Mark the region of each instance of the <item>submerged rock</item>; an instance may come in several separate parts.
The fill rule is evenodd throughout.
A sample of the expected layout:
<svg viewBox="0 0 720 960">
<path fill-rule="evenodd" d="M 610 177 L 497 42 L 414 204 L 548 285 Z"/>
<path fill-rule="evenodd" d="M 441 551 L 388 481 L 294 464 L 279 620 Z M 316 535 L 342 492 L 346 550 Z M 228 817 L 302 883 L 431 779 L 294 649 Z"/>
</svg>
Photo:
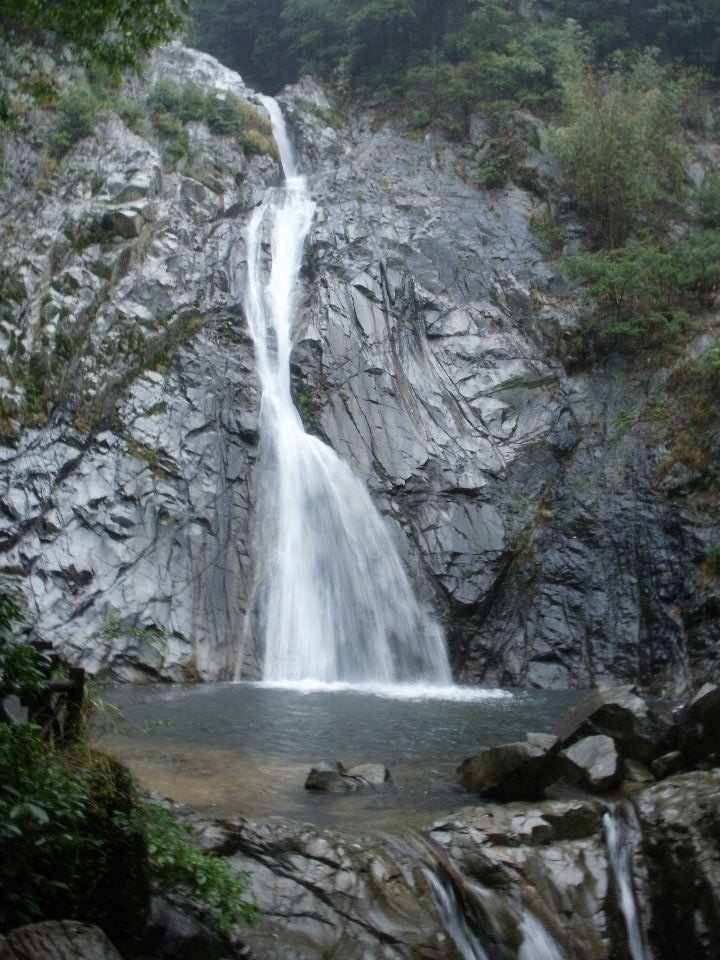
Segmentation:
<svg viewBox="0 0 720 960">
<path fill-rule="evenodd" d="M 305 789 L 322 791 L 334 793 L 348 793 L 367 787 L 376 788 L 384 785 L 390 778 L 390 771 L 381 764 L 365 764 L 347 768 L 341 763 L 337 761 L 333 763 L 322 761 L 316 767 L 312 768 L 305 782 Z"/>
</svg>

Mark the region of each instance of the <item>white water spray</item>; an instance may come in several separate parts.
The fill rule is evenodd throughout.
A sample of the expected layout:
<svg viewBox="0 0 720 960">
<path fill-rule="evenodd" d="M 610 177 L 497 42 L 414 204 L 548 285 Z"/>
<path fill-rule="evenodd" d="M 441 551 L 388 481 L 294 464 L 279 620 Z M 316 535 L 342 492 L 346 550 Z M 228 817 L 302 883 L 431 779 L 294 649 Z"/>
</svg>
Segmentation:
<svg viewBox="0 0 720 960">
<path fill-rule="evenodd" d="M 264 679 L 276 681 L 297 681 L 310 678 L 327 683 L 342 681 L 354 684 L 411 682 L 447 685 L 452 683 L 442 631 L 418 604 L 387 527 L 374 506 L 365 487 L 333 450 L 306 432 L 291 399 L 290 372 L 291 335 L 303 246 L 315 210 L 304 178 L 298 171 L 280 109 L 272 98 L 260 98 L 270 115 L 286 179 L 284 188 L 270 191 L 251 219 L 247 236 L 248 271 L 245 304 L 262 390 L 260 429 L 261 439 L 255 585 L 248 624 L 264 660 Z M 269 239 L 271 255 L 269 277 L 264 245 Z"/>
</svg>

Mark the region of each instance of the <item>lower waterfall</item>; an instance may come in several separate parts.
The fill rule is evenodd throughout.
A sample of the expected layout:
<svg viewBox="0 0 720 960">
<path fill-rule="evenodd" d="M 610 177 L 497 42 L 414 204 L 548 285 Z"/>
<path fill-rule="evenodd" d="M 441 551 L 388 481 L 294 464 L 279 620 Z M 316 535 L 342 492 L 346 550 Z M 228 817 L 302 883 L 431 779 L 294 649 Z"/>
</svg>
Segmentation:
<svg viewBox="0 0 720 960">
<path fill-rule="evenodd" d="M 629 954 L 632 960 L 652 960 L 652 956 L 644 941 L 635 893 L 632 880 L 630 830 L 625 818 L 635 815 L 630 806 L 612 806 L 603 816 L 603 825 L 611 870 L 617 897 L 618 905 L 623 917 L 627 934 Z"/>
<path fill-rule="evenodd" d="M 387 684 L 411 682 L 446 686 L 452 683 L 443 632 L 418 603 L 386 523 L 375 508 L 364 485 L 330 447 L 306 432 L 291 395 L 290 358 L 296 289 L 304 244 L 315 209 L 304 178 L 298 171 L 280 108 L 272 98 L 260 97 L 271 118 L 285 176 L 285 186 L 271 189 L 253 214 L 247 233 L 247 278 L 245 304 L 262 391 L 255 556 L 255 583 L 247 624 L 264 664 L 263 679 L 274 681 L 319 681 L 324 683 Z"/>
</svg>

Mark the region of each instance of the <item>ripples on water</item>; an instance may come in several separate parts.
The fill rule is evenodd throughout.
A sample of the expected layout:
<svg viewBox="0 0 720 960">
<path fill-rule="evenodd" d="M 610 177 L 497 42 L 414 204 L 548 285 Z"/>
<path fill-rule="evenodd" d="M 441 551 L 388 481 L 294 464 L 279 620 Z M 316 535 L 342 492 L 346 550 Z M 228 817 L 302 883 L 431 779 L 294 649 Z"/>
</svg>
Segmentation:
<svg viewBox="0 0 720 960">
<path fill-rule="evenodd" d="M 103 735 L 100 741 L 129 762 L 144 784 L 168 796 L 218 816 L 286 817 L 358 831 L 417 826 L 475 800 L 455 785 L 455 768 L 468 756 L 494 744 L 523 739 L 528 731 L 547 732 L 582 695 L 576 691 L 513 691 L 458 687 L 442 688 L 369 686 L 357 689 L 338 684 L 225 683 L 194 686 L 115 687 L 104 690 L 103 700 L 118 707 L 124 716 L 121 732 Z M 383 763 L 391 769 L 392 784 L 385 789 L 338 796 L 303 790 L 308 769 L 320 760 L 340 760 L 348 766 L 371 762 Z"/>
</svg>

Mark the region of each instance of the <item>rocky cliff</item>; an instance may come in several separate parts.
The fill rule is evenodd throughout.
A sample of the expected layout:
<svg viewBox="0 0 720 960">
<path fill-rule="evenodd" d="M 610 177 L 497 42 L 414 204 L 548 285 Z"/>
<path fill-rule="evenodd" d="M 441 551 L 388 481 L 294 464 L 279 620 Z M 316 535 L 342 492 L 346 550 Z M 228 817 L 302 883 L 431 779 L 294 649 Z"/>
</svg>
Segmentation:
<svg viewBox="0 0 720 960">
<path fill-rule="evenodd" d="M 610 678 L 681 687 L 693 672 L 718 675 L 719 581 L 702 577 L 699 566 L 719 537 L 710 513 L 685 495 L 684 477 L 657 478 L 664 452 L 647 411 L 663 376 L 621 366 L 572 374 L 562 365 L 563 345 L 576 324 L 577 298 L 529 224 L 539 195 L 515 186 L 484 191 L 472 183 L 472 155 L 434 135 L 408 138 L 396 124 L 361 114 L 343 120 L 319 88 L 306 81 L 282 97 L 318 208 L 306 253 L 292 377 L 298 405 L 308 429 L 327 440 L 363 477 L 395 532 L 420 593 L 446 626 L 455 675 L 464 682 L 586 687 Z M 251 525 L 259 398 L 243 311 L 244 230 L 250 210 L 280 175 L 275 157 L 193 121 L 183 125 L 184 153 L 178 160 L 157 128 L 130 127 L 112 107 L 97 115 L 93 132 L 57 159 L 46 152 L 53 111 L 26 102 L 18 81 L 15 103 L 24 105 L 26 125 L 6 138 L 0 201 L 2 224 L 0 332 L 4 350 L 0 491 L 0 565 L 24 580 L 39 633 L 70 650 L 87 666 L 123 678 L 208 679 L 231 676 L 238 660 L 249 677 L 261 669 L 244 622 L 252 580 Z M 160 79 L 253 101 L 242 80 L 206 56 L 174 45 L 155 54 L 144 77 L 128 82 L 124 95 L 143 111 Z M 557 177 L 536 120 L 521 116 L 537 183 Z M 581 230 L 568 214 L 563 222 L 569 250 Z M 480 117 L 473 126 L 476 147 L 488 135 Z"/>
</svg>

